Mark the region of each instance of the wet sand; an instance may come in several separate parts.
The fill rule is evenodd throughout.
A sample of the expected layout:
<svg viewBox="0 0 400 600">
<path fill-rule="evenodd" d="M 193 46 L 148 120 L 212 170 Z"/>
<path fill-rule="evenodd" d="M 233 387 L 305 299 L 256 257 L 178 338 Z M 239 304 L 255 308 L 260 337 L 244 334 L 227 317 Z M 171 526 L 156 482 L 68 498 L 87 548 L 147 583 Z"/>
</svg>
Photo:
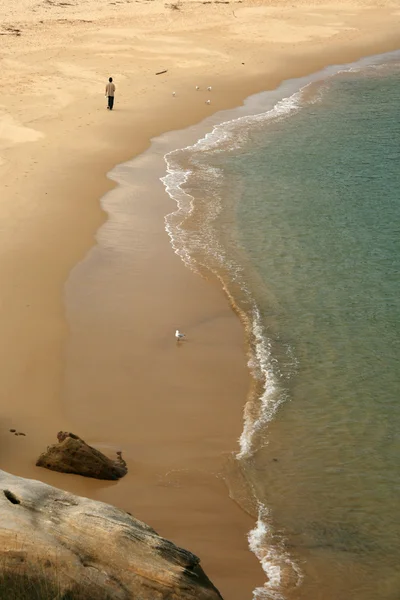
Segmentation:
<svg viewBox="0 0 400 600">
<path fill-rule="evenodd" d="M 220 473 L 235 448 L 242 428 L 242 413 L 249 384 L 242 327 L 216 282 L 204 280 L 189 271 L 171 249 L 162 218 L 174 208 L 155 173 L 142 164 L 139 183 L 132 174 L 124 174 L 124 186 L 103 198 L 118 205 L 116 221 L 100 231 L 98 249 L 70 274 L 95 243 L 95 233 L 107 218 L 98 200 L 115 185 L 105 175 L 115 165 L 143 152 L 154 135 L 188 126 L 219 109 L 238 105 L 251 93 L 274 88 L 281 80 L 310 73 L 328 64 L 350 62 L 361 56 L 397 48 L 400 14 L 396 7 L 352 2 L 310 7 L 298 1 L 294 9 L 251 3 L 236 6 L 203 6 L 192 2 L 173 12 L 157 2 L 125 7 L 82 2 L 77 8 L 36 7 L 26 0 L 20 10 L 1 0 L 6 26 L 21 28 L 21 37 L 9 32 L 0 38 L 3 76 L 12 83 L 12 95 L 3 97 L 0 112 L 0 161 L 2 234 L 0 315 L 2 328 L 1 468 L 120 506 L 152 525 L 163 535 L 200 555 L 205 570 L 226 599 L 243 600 L 265 579 L 257 560 L 248 550 L 246 536 L 254 521 L 230 500 Z M 111 484 L 47 472 L 33 466 L 37 455 L 54 440 L 59 429 L 70 429 L 105 451 L 122 449 L 130 470 L 125 480 Z M 112 114 L 105 110 L 103 91 L 105 71 L 117 77 L 116 108 Z M 172 334 L 178 326 L 187 332 L 188 341 L 177 347 Z M 212 105 L 205 105 L 208 84 L 213 85 Z M 16 437 L 7 430 L 14 427 L 28 435 Z M 154 76 L 165 67 L 169 74 Z"/>
<path fill-rule="evenodd" d="M 42 419 L 32 427 L 21 414 L 15 421 L 27 435 L 26 439 L 10 437 L 8 447 L 25 448 L 25 453 L 6 458 L 4 468 L 119 506 L 155 527 L 158 532 L 199 555 L 205 568 L 226 598 L 249 598 L 255 584 L 262 584 L 264 577 L 257 560 L 248 550 L 246 535 L 254 521 L 230 499 L 221 474 L 241 431 L 243 408 L 249 385 L 244 352 L 243 330 L 217 282 L 204 279 L 188 270 L 171 250 L 169 239 L 164 230 L 163 216 L 175 208 L 157 177 L 163 174 L 164 163 L 161 153 L 149 162 L 145 155 L 130 165 L 118 167 L 112 174 L 121 185 L 103 198 L 102 204 L 110 217 L 97 234 L 98 243 L 72 272 L 67 282 L 65 296 L 69 333 L 64 349 L 64 370 L 59 419 Z M 130 469 L 128 475 L 117 484 L 91 481 L 35 469 L 31 462 L 60 428 L 70 429 L 110 455 L 121 449 Z M 173 336 L 177 326 L 184 329 L 188 339 L 178 344 Z"/>
</svg>

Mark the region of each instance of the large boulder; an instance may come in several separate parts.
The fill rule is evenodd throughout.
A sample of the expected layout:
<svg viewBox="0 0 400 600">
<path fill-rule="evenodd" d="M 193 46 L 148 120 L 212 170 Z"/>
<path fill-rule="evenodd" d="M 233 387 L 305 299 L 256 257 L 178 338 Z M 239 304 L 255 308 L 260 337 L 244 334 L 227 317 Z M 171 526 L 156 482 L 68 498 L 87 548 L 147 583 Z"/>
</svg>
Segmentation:
<svg viewBox="0 0 400 600">
<path fill-rule="evenodd" d="M 76 496 L 37 481 L 24 479 L 0 470 L 0 598 L 24 598 L 46 600 L 192 600 L 221 600 L 221 596 L 200 567 L 198 557 L 162 538 L 150 527 L 126 513 L 107 504 Z"/>
<path fill-rule="evenodd" d="M 99 451 L 89 445 L 79 437 L 74 434 L 66 432 L 59 432 L 57 436 L 58 443 L 48 447 L 46 451 L 39 456 L 35 465 L 64 473 L 71 473 L 104 480 L 117 480 L 124 476 L 127 472 L 127 467 L 120 452 L 117 453 L 117 460 L 112 460 Z"/>
</svg>

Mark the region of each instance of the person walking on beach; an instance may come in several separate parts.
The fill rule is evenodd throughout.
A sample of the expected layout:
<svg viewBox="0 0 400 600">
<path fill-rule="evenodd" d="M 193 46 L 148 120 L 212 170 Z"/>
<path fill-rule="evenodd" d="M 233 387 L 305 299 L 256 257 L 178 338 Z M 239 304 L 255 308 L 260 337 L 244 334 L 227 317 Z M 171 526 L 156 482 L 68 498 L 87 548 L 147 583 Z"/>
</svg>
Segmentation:
<svg viewBox="0 0 400 600">
<path fill-rule="evenodd" d="M 114 83 L 112 77 L 109 77 L 109 81 L 107 85 L 106 84 L 105 94 L 108 99 L 108 104 L 107 109 L 111 110 L 113 109 L 114 101 L 114 96 L 116 88 Z"/>
</svg>

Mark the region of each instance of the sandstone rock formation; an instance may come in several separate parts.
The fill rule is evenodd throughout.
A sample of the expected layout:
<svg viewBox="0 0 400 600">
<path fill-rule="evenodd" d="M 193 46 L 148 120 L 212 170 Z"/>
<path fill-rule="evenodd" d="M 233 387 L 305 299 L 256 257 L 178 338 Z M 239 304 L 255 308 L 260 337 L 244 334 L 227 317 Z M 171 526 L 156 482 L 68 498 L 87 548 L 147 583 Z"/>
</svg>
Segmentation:
<svg viewBox="0 0 400 600">
<path fill-rule="evenodd" d="M 42 453 L 38 459 L 35 465 L 57 471 L 67 473 L 71 473 L 104 480 L 116 480 L 127 474 L 127 467 L 120 452 L 117 453 L 117 459 L 113 461 L 100 452 L 87 444 L 80 438 L 74 434 L 66 432 L 59 432 L 57 436 L 59 443 L 48 447 L 46 452 Z"/>
<path fill-rule="evenodd" d="M 7 584 L 9 592 L 8 598 L 39 598 L 43 600 L 67 599 L 78 600 L 221 600 L 221 596 L 201 569 L 198 558 L 191 553 L 158 536 L 154 530 L 125 512 L 106 504 L 73 495 L 37 481 L 25 479 L 0 471 L 0 593 Z M 21 583 L 34 582 L 33 590 L 44 589 L 37 595 L 13 595 L 12 586 L 16 579 Z"/>
</svg>

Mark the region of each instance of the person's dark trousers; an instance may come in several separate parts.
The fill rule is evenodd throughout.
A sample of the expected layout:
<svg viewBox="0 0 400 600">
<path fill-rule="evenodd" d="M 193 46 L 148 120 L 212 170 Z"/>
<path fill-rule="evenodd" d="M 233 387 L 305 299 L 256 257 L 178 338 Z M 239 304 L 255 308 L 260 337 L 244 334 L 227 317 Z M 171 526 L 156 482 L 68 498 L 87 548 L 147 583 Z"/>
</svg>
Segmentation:
<svg viewBox="0 0 400 600">
<path fill-rule="evenodd" d="M 114 101 L 114 96 L 108 96 L 108 107 L 111 111 L 113 109 Z"/>
</svg>

